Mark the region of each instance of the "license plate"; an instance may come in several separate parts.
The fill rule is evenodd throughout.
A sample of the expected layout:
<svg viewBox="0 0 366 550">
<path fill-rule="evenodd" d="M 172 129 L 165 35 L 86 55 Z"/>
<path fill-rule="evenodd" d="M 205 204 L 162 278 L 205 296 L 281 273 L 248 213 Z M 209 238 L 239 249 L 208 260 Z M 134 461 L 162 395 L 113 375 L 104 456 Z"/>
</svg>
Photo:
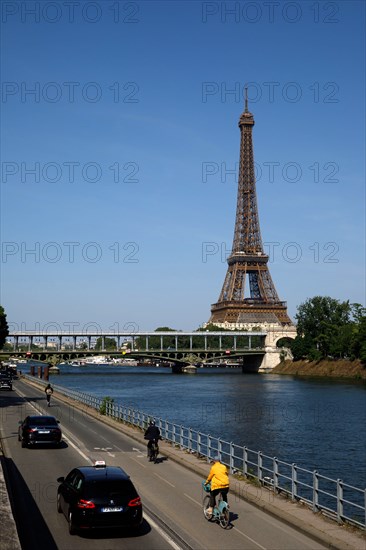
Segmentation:
<svg viewBox="0 0 366 550">
<path fill-rule="evenodd" d="M 121 512 L 123 511 L 123 507 L 105 507 L 101 509 L 101 512 Z"/>
<path fill-rule="evenodd" d="M 39 430 L 38 433 L 41 434 L 48 434 L 51 432 L 48 430 Z"/>
</svg>

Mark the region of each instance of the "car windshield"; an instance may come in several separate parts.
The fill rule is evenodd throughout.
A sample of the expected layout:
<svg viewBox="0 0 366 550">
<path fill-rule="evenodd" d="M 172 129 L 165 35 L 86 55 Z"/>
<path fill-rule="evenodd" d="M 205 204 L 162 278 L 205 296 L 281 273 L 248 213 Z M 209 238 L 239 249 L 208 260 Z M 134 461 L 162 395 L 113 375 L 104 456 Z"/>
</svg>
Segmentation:
<svg viewBox="0 0 366 550">
<path fill-rule="evenodd" d="M 51 417 L 31 417 L 29 420 L 29 424 L 36 426 L 53 426 L 57 425 L 57 422 L 55 418 Z"/>
<path fill-rule="evenodd" d="M 129 480 L 112 480 L 105 479 L 103 480 L 92 480 L 87 483 L 86 492 L 89 498 L 106 499 L 116 499 L 127 502 L 131 499 L 136 498 L 138 495 L 131 481 Z"/>
</svg>

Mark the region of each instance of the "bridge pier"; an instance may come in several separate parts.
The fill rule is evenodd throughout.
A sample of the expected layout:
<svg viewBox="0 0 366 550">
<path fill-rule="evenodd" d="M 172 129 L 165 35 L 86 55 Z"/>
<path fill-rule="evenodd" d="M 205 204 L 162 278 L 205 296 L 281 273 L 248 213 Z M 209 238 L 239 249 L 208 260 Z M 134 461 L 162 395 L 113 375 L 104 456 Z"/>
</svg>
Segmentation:
<svg viewBox="0 0 366 550">
<path fill-rule="evenodd" d="M 247 355 L 242 358 L 243 362 L 242 367 L 242 372 L 245 373 L 256 373 L 260 372 L 260 368 L 263 360 L 263 355 Z"/>
<path fill-rule="evenodd" d="M 173 374 L 182 374 L 183 370 L 183 363 L 174 363 L 171 368 Z"/>
</svg>

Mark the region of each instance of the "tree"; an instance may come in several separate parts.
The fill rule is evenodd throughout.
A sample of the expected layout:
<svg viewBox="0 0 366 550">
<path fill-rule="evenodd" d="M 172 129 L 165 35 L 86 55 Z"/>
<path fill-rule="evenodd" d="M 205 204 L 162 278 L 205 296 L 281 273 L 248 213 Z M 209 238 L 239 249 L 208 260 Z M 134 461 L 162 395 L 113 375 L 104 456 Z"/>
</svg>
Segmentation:
<svg viewBox="0 0 366 550">
<path fill-rule="evenodd" d="M 161 338 L 158 334 L 157 336 L 150 336 L 148 342 L 149 350 L 160 350 L 161 346 Z M 140 350 L 146 350 L 146 339 L 143 337 L 138 337 L 135 341 L 135 347 Z M 169 337 L 165 336 L 163 340 L 163 344 L 165 349 L 169 347 L 175 347 L 175 337 Z M 168 327 L 159 327 L 153 332 L 176 332 L 176 330 Z"/>
<path fill-rule="evenodd" d="M 352 315 L 355 322 L 353 327 L 353 331 L 351 339 L 350 352 L 351 358 L 359 358 L 366 366 L 366 309 L 359 304 L 352 304 Z"/>
<path fill-rule="evenodd" d="M 365 316 L 365 309 L 359 304 L 350 304 L 349 301 L 344 302 L 328 297 L 317 296 L 309 299 L 298 307 L 298 312 L 295 316 L 297 323 L 297 336 L 290 346 L 295 360 L 303 358 L 314 360 L 328 357 L 341 358 L 351 358 L 360 357 L 362 345 L 363 323 Z"/>
<path fill-rule="evenodd" d="M 104 340 L 105 350 L 108 351 L 114 351 L 117 349 L 116 340 L 112 338 L 105 337 Z M 98 337 L 96 341 L 95 348 L 95 350 L 102 350 L 102 337 Z"/>
<path fill-rule="evenodd" d="M 8 324 L 6 318 L 6 314 L 4 309 L 1 305 L 0 308 L 0 349 L 3 349 L 7 337 L 9 333 L 9 329 Z"/>
</svg>

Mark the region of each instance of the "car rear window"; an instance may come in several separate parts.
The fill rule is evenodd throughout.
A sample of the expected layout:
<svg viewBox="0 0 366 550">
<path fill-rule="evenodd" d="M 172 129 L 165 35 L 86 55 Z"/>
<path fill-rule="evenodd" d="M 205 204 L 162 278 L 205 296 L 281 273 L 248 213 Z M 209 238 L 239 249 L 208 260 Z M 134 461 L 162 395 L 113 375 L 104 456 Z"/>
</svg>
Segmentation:
<svg viewBox="0 0 366 550">
<path fill-rule="evenodd" d="M 33 417 L 32 419 L 31 417 L 29 423 L 36 426 L 52 426 L 57 425 L 57 421 L 54 418 L 50 417 Z"/>
<path fill-rule="evenodd" d="M 112 499 L 120 498 L 127 501 L 138 496 L 138 495 L 134 486 L 130 480 L 112 480 L 105 479 L 101 480 L 91 480 L 86 483 L 85 490 L 85 495 L 91 498 Z"/>
</svg>

